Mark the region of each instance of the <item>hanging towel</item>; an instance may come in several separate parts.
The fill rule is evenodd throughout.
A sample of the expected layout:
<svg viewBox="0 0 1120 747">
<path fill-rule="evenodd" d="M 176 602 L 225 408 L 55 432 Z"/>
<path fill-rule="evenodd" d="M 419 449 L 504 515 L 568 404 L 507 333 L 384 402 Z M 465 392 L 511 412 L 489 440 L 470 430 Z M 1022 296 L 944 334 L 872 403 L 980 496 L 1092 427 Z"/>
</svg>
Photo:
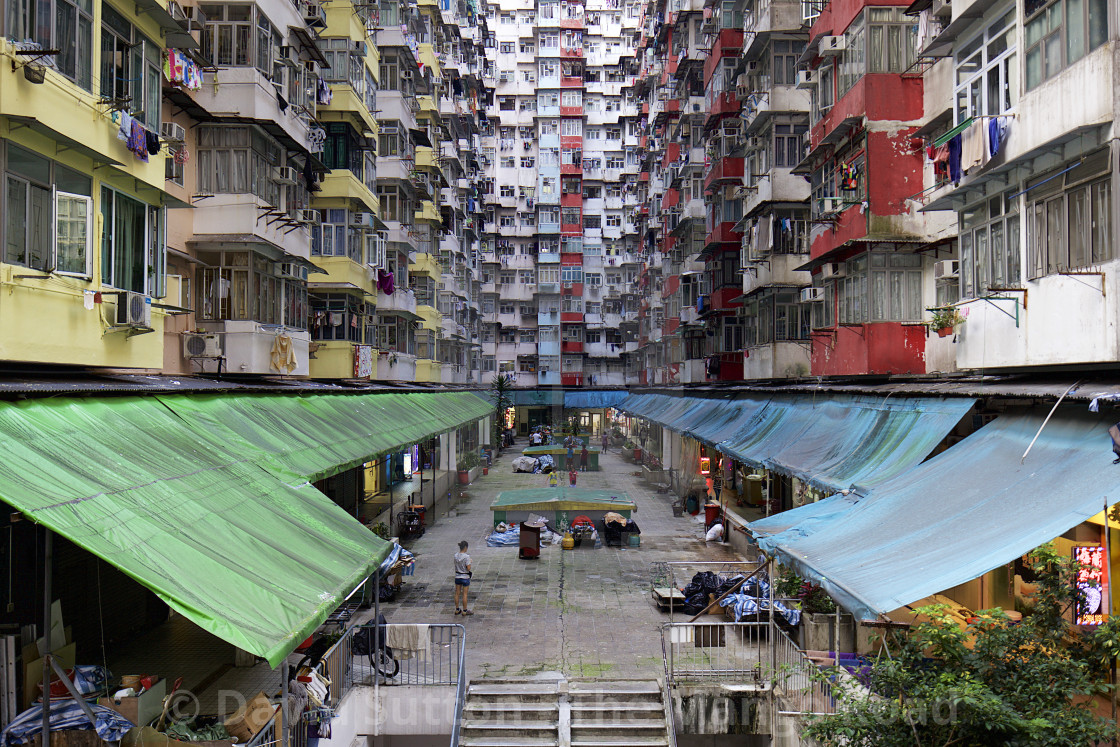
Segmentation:
<svg viewBox="0 0 1120 747">
<path fill-rule="evenodd" d="M 950 180 L 955 184 L 960 182 L 962 173 L 961 162 L 962 137 L 959 133 L 949 140 L 947 144 L 948 148 L 948 167 Z"/>
<path fill-rule="evenodd" d="M 987 162 L 988 156 L 985 150 L 985 143 L 984 120 L 975 120 L 962 134 L 961 168 L 963 172 L 970 173 Z"/>
<path fill-rule="evenodd" d="M 406 660 L 414 657 L 421 661 L 427 659 L 430 646 L 429 626 L 425 624 L 387 624 L 386 643 L 387 647 L 393 650 L 394 656 L 399 660 Z"/>
<path fill-rule="evenodd" d="M 270 353 L 270 368 L 284 374 L 289 374 L 297 368 L 297 362 L 292 339 L 288 334 L 277 334 Z"/>
<path fill-rule="evenodd" d="M 1003 142 L 1008 130 L 1009 117 L 1000 116 L 991 118 L 988 125 L 990 155 L 994 157 L 998 152 Z"/>
<path fill-rule="evenodd" d="M 159 154 L 161 147 L 159 137 L 156 133 L 149 131 L 145 131 L 146 145 L 146 150 L 149 155 L 155 155 Z"/>
<path fill-rule="evenodd" d="M 127 142 L 131 136 L 132 128 L 132 118 L 127 112 L 123 110 L 119 112 L 120 118 L 120 124 L 117 135 L 118 139 Z"/>
<path fill-rule="evenodd" d="M 147 132 L 139 122 L 133 119 L 131 123 L 131 133 L 127 143 L 128 148 L 143 162 L 148 162 L 147 136 Z"/>
</svg>

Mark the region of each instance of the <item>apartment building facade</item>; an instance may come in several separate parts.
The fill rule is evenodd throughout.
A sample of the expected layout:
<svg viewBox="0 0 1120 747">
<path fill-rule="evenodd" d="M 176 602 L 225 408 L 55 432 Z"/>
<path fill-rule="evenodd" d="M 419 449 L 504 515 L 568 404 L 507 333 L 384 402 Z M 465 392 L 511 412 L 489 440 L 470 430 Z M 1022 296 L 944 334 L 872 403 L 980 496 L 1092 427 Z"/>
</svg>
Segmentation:
<svg viewBox="0 0 1120 747">
<path fill-rule="evenodd" d="M 477 162 L 467 155 L 477 148 L 481 49 L 486 27 L 473 3 L 329 3 L 264 1 L 248 3 L 62 4 L 56 9 L 69 23 L 44 23 L 53 6 L 12 4 L 4 16 L 4 52 L 13 63 L 0 92 L 4 108 L 5 281 L 13 284 L 10 313 L 40 322 L 5 325 L 4 360 L 188 374 L 273 375 L 335 379 L 392 379 L 459 382 L 478 380 L 468 323 L 477 323 L 478 225 L 466 217 L 477 197 Z M 51 340 L 34 331 L 42 323 L 64 332 Z"/>
<path fill-rule="evenodd" d="M 619 385 L 627 382 L 623 353 L 635 350 L 639 237 L 634 220 L 639 205 L 638 110 L 627 93 L 633 81 L 633 54 L 640 7 L 618 0 L 586 2 L 505 2 L 488 5 L 494 40 L 488 51 L 488 74 L 496 89 L 482 143 L 481 161 L 488 173 L 484 196 L 481 354 L 483 373 L 513 374 L 517 386 Z"/>
</svg>

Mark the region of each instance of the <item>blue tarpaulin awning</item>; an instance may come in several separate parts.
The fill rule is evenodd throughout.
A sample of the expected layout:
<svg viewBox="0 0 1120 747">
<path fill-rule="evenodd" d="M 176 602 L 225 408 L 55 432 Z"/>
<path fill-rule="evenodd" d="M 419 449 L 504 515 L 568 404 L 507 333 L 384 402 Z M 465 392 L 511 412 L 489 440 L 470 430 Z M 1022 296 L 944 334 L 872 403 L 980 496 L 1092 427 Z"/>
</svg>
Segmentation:
<svg viewBox="0 0 1120 747">
<path fill-rule="evenodd" d="M 665 394 L 641 394 L 632 396 L 619 406 L 623 411 L 646 418 L 708 444 L 739 461 L 796 478 L 818 489 L 836 491 L 857 485 L 866 486 L 888 479 L 922 461 L 969 411 L 975 401 L 967 398 L 901 398 L 846 395 L 819 397 L 808 395 L 729 398 L 678 397 Z"/>
<path fill-rule="evenodd" d="M 1042 430 L 1025 461 L 1022 456 L 1046 419 L 1047 408 L 1035 408 L 1001 416 L 944 452 L 880 484 L 863 495 L 836 496 L 782 514 L 785 531 L 756 535 L 760 546 L 820 584 L 847 609 L 866 620 L 976 578 L 1065 533 L 1120 498 L 1120 468 L 1112 467 L 1108 428 L 1115 419 L 1071 407 L 1059 408 Z M 752 530 L 766 522 L 751 523 Z"/>
<path fill-rule="evenodd" d="M 581 391 L 568 391 L 564 393 L 564 407 L 571 409 L 593 409 L 615 407 L 628 397 L 627 390 L 583 390 Z"/>
</svg>

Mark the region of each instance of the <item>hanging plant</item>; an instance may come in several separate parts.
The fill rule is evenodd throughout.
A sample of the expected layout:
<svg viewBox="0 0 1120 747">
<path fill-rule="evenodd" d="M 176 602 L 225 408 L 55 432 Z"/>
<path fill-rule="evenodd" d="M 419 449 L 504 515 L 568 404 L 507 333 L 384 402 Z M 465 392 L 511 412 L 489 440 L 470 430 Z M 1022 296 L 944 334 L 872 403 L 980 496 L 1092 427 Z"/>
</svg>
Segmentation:
<svg viewBox="0 0 1120 747">
<path fill-rule="evenodd" d="M 966 319 L 954 305 L 932 309 L 933 317 L 931 321 L 927 324 L 927 328 L 931 331 L 937 332 L 943 336 L 950 334 L 955 327 L 964 323 Z"/>
</svg>

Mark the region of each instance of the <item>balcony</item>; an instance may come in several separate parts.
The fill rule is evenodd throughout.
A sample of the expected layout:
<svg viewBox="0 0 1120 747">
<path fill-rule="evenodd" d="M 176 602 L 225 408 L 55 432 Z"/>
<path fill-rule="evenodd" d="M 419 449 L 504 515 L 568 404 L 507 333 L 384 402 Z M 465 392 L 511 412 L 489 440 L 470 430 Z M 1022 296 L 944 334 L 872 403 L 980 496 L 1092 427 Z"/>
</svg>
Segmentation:
<svg viewBox="0 0 1120 747">
<path fill-rule="evenodd" d="M 705 176 L 705 190 L 713 186 L 732 182 L 741 183 L 744 175 L 745 158 L 725 158 L 714 159 L 711 167 Z"/>
<path fill-rule="evenodd" d="M 273 324 L 262 324 L 255 321 L 234 321 L 198 322 L 199 328 L 221 337 L 223 355 L 222 366 L 227 373 L 272 375 L 281 374 L 299 377 L 309 375 L 309 350 L 310 336 L 307 331 Z M 279 335 L 287 335 L 291 340 L 297 368 L 288 371 L 279 371 L 272 367 L 272 350 Z M 212 363 L 216 372 L 219 359 L 199 359 L 207 365 Z"/>
<path fill-rule="evenodd" d="M 582 341 L 574 340 L 566 340 L 561 343 L 561 353 L 584 353 L 584 344 Z"/>
</svg>

